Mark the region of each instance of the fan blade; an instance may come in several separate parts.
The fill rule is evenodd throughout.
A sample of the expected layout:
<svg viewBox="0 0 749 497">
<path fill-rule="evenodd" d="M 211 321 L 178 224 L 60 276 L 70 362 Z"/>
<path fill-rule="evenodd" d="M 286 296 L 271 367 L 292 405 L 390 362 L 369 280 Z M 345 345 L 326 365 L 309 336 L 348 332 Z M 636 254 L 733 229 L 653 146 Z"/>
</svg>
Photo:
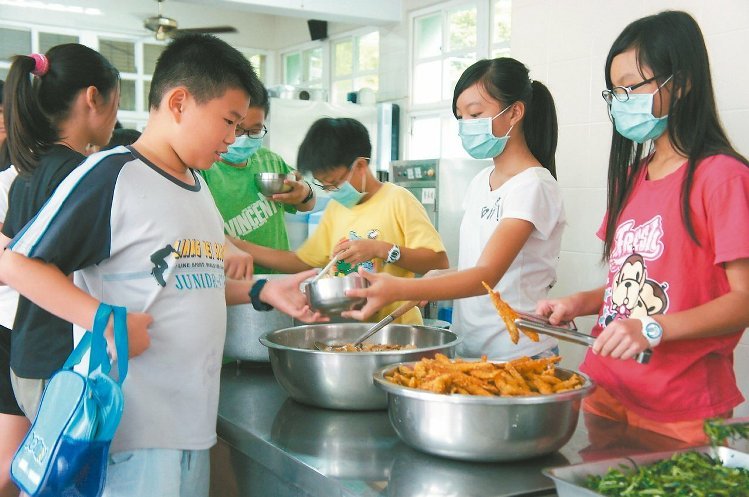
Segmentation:
<svg viewBox="0 0 749 497">
<path fill-rule="evenodd" d="M 231 26 L 216 26 L 214 27 L 190 28 L 178 29 L 176 33 L 236 33 L 237 29 Z"/>
</svg>

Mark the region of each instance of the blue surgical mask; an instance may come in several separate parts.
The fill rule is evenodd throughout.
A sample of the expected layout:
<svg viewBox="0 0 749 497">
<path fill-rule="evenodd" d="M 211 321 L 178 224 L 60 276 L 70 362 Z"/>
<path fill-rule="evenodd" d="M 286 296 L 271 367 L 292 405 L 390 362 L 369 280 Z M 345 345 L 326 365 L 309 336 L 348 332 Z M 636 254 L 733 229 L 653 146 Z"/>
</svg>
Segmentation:
<svg viewBox="0 0 749 497">
<path fill-rule="evenodd" d="M 667 127 L 667 115 L 659 118 L 652 115 L 654 95 L 672 78 L 670 77 L 652 93 L 640 94 L 630 93 L 627 101 L 622 102 L 614 98 L 611 103 L 610 111 L 617 131 L 626 138 L 641 144 L 648 140 L 652 140 L 662 135 Z"/>
<path fill-rule="evenodd" d="M 511 105 L 508 106 L 492 118 L 462 119 L 458 120 L 459 132 L 463 147 L 470 156 L 476 159 L 487 159 L 496 157 L 502 153 L 509 138 L 509 134 L 513 126 L 511 126 L 506 135 L 502 137 L 497 137 L 492 134 L 492 121 L 503 114 Z"/>
<path fill-rule="evenodd" d="M 241 164 L 246 162 L 262 145 L 262 139 L 252 138 L 244 135 L 236 138 L 234 143 L 229 146 L 227 152 L 221 154 L 221 158 L 224 160 L 234 164 Z"/>
<path fill-rule="evenodd" d="M 339 189 L 330 193 L 330 198 L 336 201 L 345 207 L 350 209 L 357 205 L 366 194 L 365 188 L 366 186 L 366 176 L 364 176 L 364 183 L 361 188 L 365 191 L 360 192 L 355 189 L 351 184 L 349 180 L 353 172 L 353 165 L 350 173 L 344 183 L 337 188 Z"/>
</svg>

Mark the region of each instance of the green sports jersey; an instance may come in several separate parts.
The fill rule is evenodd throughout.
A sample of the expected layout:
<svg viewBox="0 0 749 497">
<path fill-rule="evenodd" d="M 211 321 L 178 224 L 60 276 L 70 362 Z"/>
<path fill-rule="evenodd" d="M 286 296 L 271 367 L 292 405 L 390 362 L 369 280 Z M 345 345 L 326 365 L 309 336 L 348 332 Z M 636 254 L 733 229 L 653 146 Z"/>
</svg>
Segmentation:
<svg viewBox="0 0 749 497">
<path fill-rule="evenodd" d="M 224 221 L 224 230 L 230 236 L 260 245 L 289 251 L 289 243 L 284 218 L 284 212 L 296 213 L 296 209 L 291 206 L 269 200 L 260 193 L 254 182 L 254 173 L 267 172 L 289 173 L 293 170 L 279 155 L 261 147 L 250 159 L 245 167 L 237 167 L 221 162 L 214 163 L 210 169 L 201 172 L 212 194 Z M 255 264 L 254 269 L 256 274 L 269 274 L 277 271 Z"/>
</svg>

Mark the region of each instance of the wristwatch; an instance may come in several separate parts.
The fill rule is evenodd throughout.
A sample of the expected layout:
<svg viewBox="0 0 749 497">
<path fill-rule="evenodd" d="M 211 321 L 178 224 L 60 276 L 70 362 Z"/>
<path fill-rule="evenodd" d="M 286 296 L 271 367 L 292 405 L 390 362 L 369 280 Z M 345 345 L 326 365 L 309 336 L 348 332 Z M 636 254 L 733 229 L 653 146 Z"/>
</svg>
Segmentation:
<svg viewBox="0 0 749 497">
<path fill-rule="evenodd" d="M 250 301 L 254 309 L 258 311 L 269 311 L 273 309 L 273 306 L 261 301 L 259 296 L 261 291 L 264 286 L 268 281 L 267 279 L 257 279 L 250 289 L 249 293 Z"/>
<path fill-rule="evenodd" d="M 661 342 L 663 331 L 662 326 L 654 319 L 648 316 L 638 318 L 642 324 L 642 333 L 649 343 L 651 348 L 656 347 Z"/>
<path fill-rule="evenodd" d="M 385 260 L 385 263 L 393 263 L 397 262 L 400 258 L 401 254 L 399 246 L 394 244 L 390 249 L 387 254 L 387 256 Z"/>
<path fill-rule="evenodd" d="M 309 189 L 309 193 L 307 195 L 301 202 L 301 204 L 305 204 L 311 200 L 314 196 L 314 191 L 310 183 L 305 180 L 304 182 L 306 183 Z"/>
</svg>

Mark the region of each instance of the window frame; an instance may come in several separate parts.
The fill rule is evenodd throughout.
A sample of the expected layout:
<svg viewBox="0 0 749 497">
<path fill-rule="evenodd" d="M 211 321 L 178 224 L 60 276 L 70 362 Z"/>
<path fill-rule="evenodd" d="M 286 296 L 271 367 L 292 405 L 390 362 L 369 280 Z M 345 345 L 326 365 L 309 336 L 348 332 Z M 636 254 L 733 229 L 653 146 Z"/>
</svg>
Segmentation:
<svg viewBox="0 0 749 497">
<path fill-rule="evenodd" d="M 302 70 L 304 74 L 304 52 L 319 48 L 321 49 L 322 63 L 320 84 L 320 88 L 326 91 L 330 90 L 330 75 L 331 71 L 330 58 L 330 43 L 326 40 L 313 40 L 315 41 L 306 42 L 291 46 L 279 51 L 278 57 L 279 59 L 279 80 L 282 85 L 290 85 L 300 88 L 318 88 L 310 85 L 310 82 L 315 80 L 303 80 L 298 83 L 287 83 L 285 77 L 286 62 L 285 64 L 286 57 L 297 52 L 302 60 Z"/>
<path fill-rule="evenodd" d="M 357 79 L 369 76 L 377 76 L 378 80 L 378 87 L 372 89 L 377 93 L 379 90 L 380 66 L 382 52 L 381 49 L 381 30 L 375 26 L 368 26 L 336 35 L 328 39 L 329 47 L 330 60 L 329 69 L 329 83 L 328 90 L 330 103 L 343 103 L 334 101 L 333 91 L 335 83 L 346 81 L 351 81 L 351 91 L 358 91 L 354 84 Z M 359 45 L 358 41 L 363 37 L 373 33 L 378 33 L 378 55 L 377 68 L 373 70 L 360 70 L 358 62 L 358 49 Z M 335 45 L 345 41 L 350 41 L 352 44 L 352 70 L 350 74 L 345 76 L 336 77 L 335 72 Z"/>
<path fill-rule="evenodd" d="M 451 0 L 413 11 L 408 14 L 408 32 L 408 86 L 409 90 L 408 103 L 408 110 L 405 114 L 405 143 L 403 143 L 404 157 L 410 159 L 413 146 L 413 120 L 437 116 L 442 124 L 446 116 L 452 117 L 452 98 L 448 99 L 443 98 L 443 85 L 445 84 L 444 61 L 459 54 L 476 53 L 476 60 L 491 58 L 493 52 L 507 44 L 511 50 L 512 29 L 510 26 L 510 42 L 494 43 L 495 4 L 503 0 Z M 447 46 L 449 32 L 448 27 L 449 13 L 474 6 L 476 10 L 476 49 L 463 49 L 446 52 L 440 48 L 440 54 L 428 57 L 416 58 L 416 19 L 441 12 L 442 24 L 442 46 Z M 426 103 L 414 103 L 415 88 L 414 88 L 416 64 L 440 60 L 440 100 Z M 441 157 L 448 148 L 458 150 L 454 143 L 449 147 L 444 143 L 442 134 L 434 140 L 435 156 Z M 469 158 L 468 154 L 464 153 L 462 157 Z M 454 139 L 459 144 L 457 134 Z M 444 132 L 444 123 L 440 130 Z M 510 13 L 512 7 L 510 2 Z"/>
</svg>

